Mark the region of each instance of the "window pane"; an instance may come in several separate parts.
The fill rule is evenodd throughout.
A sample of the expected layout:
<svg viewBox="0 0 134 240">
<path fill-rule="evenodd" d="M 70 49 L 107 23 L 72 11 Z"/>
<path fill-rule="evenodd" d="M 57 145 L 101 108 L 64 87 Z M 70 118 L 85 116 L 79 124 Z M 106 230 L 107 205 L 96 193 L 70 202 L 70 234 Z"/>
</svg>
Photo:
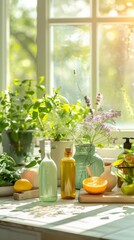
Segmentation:
<svg viewBox="0 0 134 240">
<path fill-rule="evenodd" d="M 134 70 L 133 66 L 134 64 L 134 25 L 120 24 L 100 24 L 98 33 L 99 39 L 99 62 L 100 92 L 105 96 L 104 100 L 105 104 L 108 108 L 112 106 L 112 107 L 117 109 L 121 111 L 122 115 L 120 125 L 121 127 L 130 128 L 132 129 L 134 118 Z"/>
<path fill-rule="evenodd" d="M 50 12 L 50 16 L 54 18 L 62 18 L 85 17 L 89 17 L 90 15 L 90 0 L 61 0 L 51 0 L 50 7 L 51 5 Z"/>
<path fill-rule="evenodd" d="M 52 44 L 51 47 L 52 56 L 51 63 L 51 76 L 54 86 L 57 87 L 62 86 L 62 93 L 72 102 L 79 98 L 80 94 L 79 87 L 81 90 L 83 95 L 89 94 L 90 74 L 90 30 L 89 25 L 78 25 L 74 26 L 74 25 L 69 26 L 53 26 L 51 29 Z M 74 77 L 74 69 L 76 72 L 76 77 Z"/>
<path fill-rule="evenodd" d="M 10 0 L 10 50 L 9 54 L 10 62 L 10 74 L 11 80 L 15 78 L 23 79 L 28 78 L 35 78 L 36 74 L 36 10 L 37 0 L 28 1 L 20 0 Z"/>
<path fill-rule="evenodd" d="M 104 17 L 105 16 L 117 17 L 118 16 L 134 16 L 134 1 L 132 0 L 127 1 L 117 0 L 100 0 L 98 1 L 99 5 L 99 15 Z"/>
</svg>

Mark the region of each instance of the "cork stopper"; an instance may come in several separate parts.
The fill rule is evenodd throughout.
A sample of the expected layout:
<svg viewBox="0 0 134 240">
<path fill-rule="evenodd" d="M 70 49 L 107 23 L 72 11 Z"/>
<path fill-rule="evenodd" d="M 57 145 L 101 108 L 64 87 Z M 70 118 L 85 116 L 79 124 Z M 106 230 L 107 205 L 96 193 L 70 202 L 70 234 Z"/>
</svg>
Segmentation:
<svg viewBox="0 0 134 240">
<path fill-rule="evenodd" d="M 65 148 L 65 152 L 70 153 L 72 152 L 71 148 Z"/>
<path fill-rule="evenodd" d="M 65 148 L 65 150 L 64 154 L 68 156 L 72 155 L 72 149 L 70 148 Z"/>
</svg>

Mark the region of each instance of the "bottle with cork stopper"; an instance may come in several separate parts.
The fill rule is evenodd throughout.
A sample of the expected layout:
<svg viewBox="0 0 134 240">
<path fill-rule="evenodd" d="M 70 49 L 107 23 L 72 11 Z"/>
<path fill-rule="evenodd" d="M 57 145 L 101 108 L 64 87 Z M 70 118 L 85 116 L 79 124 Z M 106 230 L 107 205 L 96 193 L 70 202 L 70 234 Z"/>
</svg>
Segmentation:
<svg viewBox="0 0 134 240">
<path fill-rule="evenodd" d="M 75 177 L 75 171 L 76 166 L 75 164 L 75 160 L 72 156 L 72 152 L 71 148 L 65 148 L 64 155 L 60 162 L 60 169 L 61 187 L 61 198 L 64 199 L 75 199 L 76 195 Z"/>
</svg>

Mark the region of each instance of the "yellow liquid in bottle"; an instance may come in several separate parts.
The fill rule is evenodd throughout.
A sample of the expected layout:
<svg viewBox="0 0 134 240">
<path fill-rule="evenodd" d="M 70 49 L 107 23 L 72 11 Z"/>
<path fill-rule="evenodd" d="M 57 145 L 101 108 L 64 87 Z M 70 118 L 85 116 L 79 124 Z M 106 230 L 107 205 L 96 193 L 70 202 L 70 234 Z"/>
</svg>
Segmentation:
<svg viewBox="0 0 134 240">
<path fill-rule="evenodd" d="M 61 161 L 60 166 L 61 182 L 61 198 L 64 199 L 74 199 L 76 196 L 75 178 L 75 161 L 72 157 L 68 155 L 69 156 L 65 156 Z"/>
</svg>

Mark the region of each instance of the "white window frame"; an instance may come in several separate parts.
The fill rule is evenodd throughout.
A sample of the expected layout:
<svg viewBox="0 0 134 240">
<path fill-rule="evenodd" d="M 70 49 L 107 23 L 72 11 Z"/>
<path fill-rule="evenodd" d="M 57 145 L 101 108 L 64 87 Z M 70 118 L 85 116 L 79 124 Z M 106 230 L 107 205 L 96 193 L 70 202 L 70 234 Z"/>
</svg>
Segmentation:
<svg viewBox="0 0 134 240">
<path fill-rule="evenodd" d="M 0 0 L 0 27 L 1 31 L 0 38 L 0 72 L 0 90 L 2 90 L 6 89 L 6 88 L 9 83 L 9 68 L 8 57 L 9 39 L 9 26 L 8 9 L 8 0 Z"/>
</svg>

